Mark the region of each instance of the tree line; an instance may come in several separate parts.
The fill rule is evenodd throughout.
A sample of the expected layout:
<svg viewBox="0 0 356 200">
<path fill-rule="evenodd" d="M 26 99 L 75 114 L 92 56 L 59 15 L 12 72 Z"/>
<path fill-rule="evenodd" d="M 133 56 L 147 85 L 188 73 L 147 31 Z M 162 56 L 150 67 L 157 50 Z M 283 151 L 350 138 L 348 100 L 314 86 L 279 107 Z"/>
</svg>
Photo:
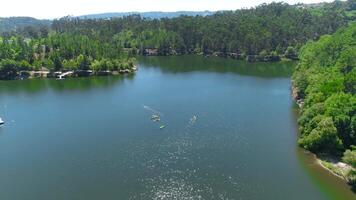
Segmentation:
<svg viewBox="0 0 356 200">
<path fill-rule="evenodd" d="M 34 38 L 25 38 L 21 36 L 0 37 L 0 79 L 11 79 L 18 78 L 21 71 L 35 71 L 48 70 L 53 72 L 57 71 L 82 70 L 80 71 L 91 70 L 95 73 L 101 71 L 105 71 L 132 70 L 135 60 L 129 53 L 124 51 L 115 43 L 103 43 L 99 40 L 82 35 L 67 33 L 59 33 L 51 32 L 46 37 Z"/>
<path fill-rule="evenodd" d="M 321 35 L 334 33 L 339 28 L 346 25 L 349 20 L 346 14 L 347 10 L 353 9 L 354 0 L 350 0 L 346 2 L 336 2 L 317 7 L 310 7 L 303 5 L 290 5 L 283 3 L 262 4 L 254 8 L 220 12 L 210 16 L 182 16 L 175 18 L 167 18 L 157 19 L 143 18 L 137 15 L 120 18 L 104 19 L 82 19 L 66 17 L 53 21 L 52 28 L 55 32 L 81 34 L 90 37 L 99 37 L 104 41 L 120 41 L 121 47 L 135 49 L 141 54 L 151 54 L 164 55 L 194 53 L 211 54 L 215 52 L 222 55 L 233 53 L 237 55 L 259 55 L 263 57 L 267 55 L 286 55 L 290 58 L 296 58 L 297 51 L 309 40 L 317 40 Z M 156 51 L 147 51 L 151 49 Z"/>
<path fill-rule="evenodd" d="M 136 54 L 147 55 L 213 54 L 221 56 L 230 56 L 236 58 L 246 59 L 250 61 L 279 61 L 281 56 L 291 59 L 297 59 L 299 50 L 308 40 L 315 40 L 325 34 L 330 34 L 349 23 L 356 6 L 355 0 L 349 0 L 345 2 L 335 2 L 318 6 L 298 5 L 290 5 L 283 3 L 262 4 L 254 8 L 220 12 L 209 16 L 182 16 L 175 18 L 165 18 L 157 19 L 143 18 L 138 15 L 134 15 L 120 18 L 102 19 L 83 19 L 66 17 L 53 21 L 50 28 L 43 26 L 28 26 L 15 31 L 3 32 L 0 41 L 0 69 L 1 79 L 10 79 L 19 75 L 19 71 L 48 69 L 52 71 L 74 70 L 72 69 L 101 71 L 111 69 L 115 70 L 119 69 L 132 68 L 134 62 L 132 57 Z"/>
</svg>

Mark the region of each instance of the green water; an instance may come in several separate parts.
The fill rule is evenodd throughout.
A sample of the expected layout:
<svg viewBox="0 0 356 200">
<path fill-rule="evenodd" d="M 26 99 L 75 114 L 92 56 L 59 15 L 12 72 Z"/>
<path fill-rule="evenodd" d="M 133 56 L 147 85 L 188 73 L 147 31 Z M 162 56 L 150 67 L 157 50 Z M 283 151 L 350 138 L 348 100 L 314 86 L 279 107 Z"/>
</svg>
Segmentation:
<svg viewBox="0 0 356 200">
<path fill-rule="evenodd" d="M 229 59 L 183 56 L 179 57 L 152 57 L 139 59 L 139 70 L 135 75 L 127 76 L 96 77 L 61 80 L 29 80 L 0 82 L 0 116 L 6 121 L 6 125 L 0 128 L 0 200 L 40 200 L 45 199 L 64 200 L 179 199 L 293 199 L 319 200 L 330 199 L 356 199 L 345 183 L 319 167 L 311 156 L 296 147 L 297 128 L 296 123 L 296 109 L 290 95 L 290 77 L 294 63 L 247 63 Z M 161 122 L 153 122 L 150 118 L 155 112 L 161 115 Z"/>
</svg>

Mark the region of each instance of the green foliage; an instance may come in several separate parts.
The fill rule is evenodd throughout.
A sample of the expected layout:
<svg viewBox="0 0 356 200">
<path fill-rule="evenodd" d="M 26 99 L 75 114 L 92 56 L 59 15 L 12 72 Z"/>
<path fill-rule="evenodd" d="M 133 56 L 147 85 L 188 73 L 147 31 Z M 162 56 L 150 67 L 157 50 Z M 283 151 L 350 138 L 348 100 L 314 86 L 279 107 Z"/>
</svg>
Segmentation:
<svg viewBox="0 0 356 200">
<path fill-rule="evenodd" d="M 302 71 L 298 73 L 294 73 L 292 77 L 292 81 L 295 88 L 294 89 L 296 90 L 297 94 L 296 98 L 300 99 L 304 99 L 305 97 L 305 92 L 307 88 L 308 84 L 308 81 L 306 76 Z"/>
<path fill-rule="evenodd" d="M 78 69 L 83 70 L 88 70 L 90 65 L 90 61 L 88 57 L 82 54 L 81 54 L 77 57 L 76 61 L 78 64 Z"/>
<path fill-rule="evenodd" d="M 55 70 L 54 67 L 54 62 L 50 59 L 43 59 L 42 62 L 42 66 L 44 66 L 48 69 L 51 70 Z"/>
<path fill-rule="evenodd" d="M 259 54 L 259 56 L 264 57 L 268 55 L 268 54 L 267 50 L 262 50 Z"/>
<path fill-rule="evenodd" d="M 296 6 L 283 3 L 272 3 L 270 4 L 263 4 L 251 9 L 244 9 L 233 11 L 218 12 L 213 15 L 204 17 L 200 16 L 184 16 L 168 19 L 169 18 L 158 19 L 142 18 L 138 15 L 134 15 L 122 18 L 102 19 L 91 20 L 89 19 L 78 19 L 66 17 L 58 20 L 54 20 L 52 27 L 54 31 L 62 33 L 70 33 L 84 35 L 90 38 L 98 38 L 100 35 L 100 40 L 110 43 L 122 48 L 134 48 L 139 49 L 141 54 L 145 54 L 145 49 L 157 49 L 159 55 L 165 55 L 191 53 L 200 53 L 209 54 L 216 52 L 221 54 L 234 53 L 250 55 L 259 55 L 260 52 L 276 52 L 280 55 L 285 53 L 286 57 L 292 59 L 296 59 L 298 54 L 299 47 L 309 40 L 314 40 L 325 34 L 330 34 L 334 32 L 339 28 L 347 24 L 347 19 L 344 14 L 346 9 L 344 4 L 338 5 L 338 10 L 333 7 L 325 7 L 325 9 L 314 15 L 312 9 L 303 9 Z"/>
<path fill-rule="evenodd" d="M 0 39 L 0 60 L 13 60 L 18 64 L 14 70 L 2 70 L 1 78 L 17 76 L 19 70 L 39 70 L 43 67 L 53 71 L 69 70 L 108 69 L 126 66 L 132 66 L 132 62 L 127 62 L 129 57 L 136 54 L 171 55 L 190 53 L 214 54 L 223 56 L 232 55 L 237 58 L 248 58 L 252 61 L 279 61 L 282 53 L 286 58 L 297 59 L 300 47 L 308 41 L 321 38 L 319 43 L 309 43 L 302 49 L 300 71 L 294 76 L 300 98 L 306 98 L 306 105 L 325 101 L 332 94 L 336 92 L 345 92 L 354 94 L 355 90 L 355 67 L 356 50 L 353 42 L 354 36 L 352 31 L 330 37 L 321 35 L 334 33 L 337 29 L 346 25 L 349 19 L 344 13 L 353 11 L 354 5 L 352 1 L 327 4 L 318 8 L 302 8 L 298 6 L 281 3 L 262 4 L 254 8 L 220 12 L 210 16 L 184 16 L 158 19 L 142 18 L 138 15 L 109 19 L 82 19 L 66 17 L 53 21 L 51 29 L 45 26 L 37 25 L 21 28 L 12 32 L 5 32 Z M 313 70 L 324 72 L 310 76 Z M 328 66 L 321 69 L 315 66 Z"/>
<path fill-rule="evenodd" d="M 129 53 L 123 52 L 119 42 L 113 43 L 102 42 L 99 38 L 90 38 L 87 36 L 78 34 L 58 33 L 51 32 L 46 37 L 38 39 L 25 39 L 20 36 L 16 36 L 0 38 L 0 58 L 1 62 L 0 69 L 0 79 L 12 79 L 16 78 L 20 75 L 19 71 L 39 70 L 43 67 L 52 71 L 75 70 L 89 70 L 91 67 L 91 62 L 96 59 L 99 60 L 107 60 L 108 67 L 103 67 L 99 69 L 119 69 L 114 67 L 109 67 L 115 63 L 120 63 L 120 65 L 116 64 L 114 66 L 120 66 L 126 63 L 125 66 L 133 67 L 133 61 L 129 57 Z"/>
<path fill-rule="evenodd" d="M 135 59 L 115 59 L 111 60 L 107 59 L 103 59 L 99 60 L 95 60 L 91 63 L 90 68 L 92 70 L 95 72 L 105 71 L 110 70 L 112 71 L 113 70 L 117 71 L 122 70 L 131 70 L 134 65 Z"/>
<path fill-rule="evenodd" d="M 356 168 L 356 147 L 354 147 L 353 150 L 346 150 L 344 153 L 344 154 L 343 158 L 342 158 L 345 163 L 347 163 Z"/>
<path fill-rule="evenodd" d="M 296 60 L 298 58 L 298 54 L 294 47 L 290 46 L 286 49 L 284 56 L 285 55 L 286 58 Z"/>
<path fill-rule="evenodd" d="M 356 93 L 356 67 L 353 67 L 353 68 L 350 72 L 345 74 L 344 82 L 345 92 L 351 93 L 351 94 L 355 95 Z"/>
<path fill-rule="evenodd" d="M 301 49 L 300 62 L 293 76 L 293 84 L 298 94 L 305 102 L 299 122 L 301 129 L 301 137 L 299 141 L 300 145 L 314 152 L 319 152 L 338 153 L 356 144 L 356 108 L 355 83 L 356 77 L 355 71 L 356 66 L 355 61 L 356 25 L 351 25 L 347 28 L 342 28 L 333 35 L 322 36 L 318 42 L 309 42 Z"/>
<path fill-rule="evenodd" d="M 351 150 L 349 149 L 344 152 L 342 159 L 344 162 L 349 164 L 354 168 L 352 169 L 351 169 L 347 175 L 347 178 L 349 183 L 352 187 L 353 190 L 356 191 L 356 169 L 355 171 L 356 165 L 356 146 L 352 146 Z"/>
<path fill-rule="evenodd" d="M 16 61 L 8 59 L 5 59 L 0 62 L 0 79 L 11 79 L 15 77 L 16 77 L 18 68 L 18 63 Z"/>
<path fill-rule="evenodd" d="M 17 63 L 19 70 L 25 70 L 23 71 L 29 70 L 33 69 L 32 68 L 30 64 L 25 60 L 20 61 L 19 63 Z"/>
<path fill-rule="evenodd" d="M 63 62 L 63 69 L 66 70 L 74 70 L 78 69 L 78 65 L 77 61 L 73 59 L 67 60 L 64 59 Z"/>
<path fill-rule="evenodd" d="M 332 118 L 324 116 L 320 116 L 318 120 L 319 121 L 314 129 L 308 135 L 304 135 L 299 141 L 299 144 L 305 148 L 311 151 L 321 151 L 330 153 L 334 153 L 338 151 L 338 150 L 342 148 L 342 142 L 338 136 L 336 127 L 334 126 Z"/>
</svg>

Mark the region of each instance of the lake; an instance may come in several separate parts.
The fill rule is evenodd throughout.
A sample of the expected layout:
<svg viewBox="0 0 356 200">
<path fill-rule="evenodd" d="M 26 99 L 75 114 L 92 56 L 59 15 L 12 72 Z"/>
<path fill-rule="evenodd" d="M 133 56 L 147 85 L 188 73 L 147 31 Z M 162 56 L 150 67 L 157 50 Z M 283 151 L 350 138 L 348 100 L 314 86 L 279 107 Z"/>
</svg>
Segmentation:
<svg viewBox="0 0 356 200">
<path fill-rule="evenodd" d="M 138 59 L 139 70 L 135 75 L 67 79 L 63 80 L 43 79 L 8 81 L 0 81 L 0 115 L 7 123 L 0 129 L 0 199 L 19 200 L 37 200 L 41 199 L 62 200 L 173 199 L 262 199 L 308 199 L 313 200 L 336 199 L 356 199 L 346 183 L 318 166 L 311 155 L 297 147 L 297 109 L 291 97 L 290 79 L 295 63 L 253 63 L 221 58 L 207 58 L 196 56 L 180 56 L 176 57 L 144 57 Z M 160 121 L 156 122 L 150 119 L 153 114 L 160 115 Z"/>
</svg>

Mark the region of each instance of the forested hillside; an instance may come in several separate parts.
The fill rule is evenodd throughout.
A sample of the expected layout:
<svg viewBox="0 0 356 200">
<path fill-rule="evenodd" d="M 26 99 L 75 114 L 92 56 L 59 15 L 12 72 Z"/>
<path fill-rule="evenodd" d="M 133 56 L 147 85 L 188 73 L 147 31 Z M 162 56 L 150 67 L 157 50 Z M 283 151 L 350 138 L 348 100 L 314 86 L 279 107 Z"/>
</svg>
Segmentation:
<svg viewBox="0 0 356 200">
<path fill-rule="evenodd" d="M 214 14 L 214 12 L 208 11 L 187 11 L 167 12 L 160 12 L 156 11 L 158 12 L 121 12 L 107 13 L 93 14 L 78 16 L 78 18 L 83 19 L 102 19 L 117 18 L 124 17 L 132 15 L 139 15 L 144 18 L 158 19 L 163 18 L 171 18 L 178 17 L 182 15 L 191 16 L 206 16 Z"/>
<path fill-rule="evenodd" d="M 258 55 L 262 57 L 281 55 L 287 53 L 288 58 L 296 58 L 297 51 L 306 41 L 318 39 L 321 35 L 333 33 L 339 28 L 347 24 L 348 20 L 345 13 L 346 8 L 350 8 L 352 1 L 340 4 L 336 2 L 322 7 L 310 9 L 302 5 L 297 6 L 280 3 L 263 4 L 251 9 L 244 9 L 233 11 L 219 12 L 211 16 L 183 16 L 171 19 L 165 18 L 159 20 L 143 18 L 137 15 L 121 18 L 114 18 L 110 20 L 102 19 L 84 19 L 63 18 L 53 22 L 52 29 L 57 32 L 62 33 L 66 32 L 85 35 L 89 37 L 99 37 L 103 40 L 111 42 L 120 42 L 122 47 L 137 49 L 142 54 L 155 54 L 162 55 L 196 53 L 227 55 L 233 52 L 233 56 Z"/>
<path fill-rule="evenodd" d="M 303 147 L 317 154 L 333 155 L 337 157 L 344 155 L 343 160 L 356 168 L 356 64 L 356 23 L 346 28 L 342 28 L 333 35 L 326 35 L 321 37 L 319 41 L 307 43 L 302 49 L 300 57 L 300 62 L 293 76 L 293 84 L 295 91 L 295 98 L 298 99 L 302 107 L 299 122 L 301 129 L 301 136 L 298 143 Z M 356 170 L 351 170 L 348 175 L 348 179 L 355 187 L 356 181 Z"/>
<path fill-rule="evenodd" d="M 41 28 L 45 27 L 46 28 L 50 27 L 52 23 L 50 20 L 39 20 L 34 18 L 28 17 L 11 17 L 7 18 L 0 18 L 0 33 L 5 32 L 18 31 L 22 32 L 21 31 L 27 27 L 32 27 L 33 31 L 37 31 Z M 28 29 L 27 32 L 29 32 L 32 30 Z"/>
<path fill-rule="evenodd" d="M 97 71 L 104 71 L 108 69 L 124 69 L 128 66 L 133 66 L 132 56 L 136 54 L 147 55 L 168 55 L 197 54 L 225 56 L 252 61 L 278 61 L 282 58 L 297 59 L 299 49 L 309 40 L 317 40 L 321 35 L 334 33 L 338 28 L 346 26 L 352 19 L 351 14 L 355 8 L 355 0 L 350 0 L 346 2 L 337 2 L 309 7 L 305 5 L 291 5 L 280 3 L 263 4 L 254 8 L 231 11 L 221 12 L 208 16 L 182 16 L 174 18 L 150 19 L 135 15 L 120 18 L 102 19 L 82 19 L 70 17 L 66 17 L 53 21 L 51 27 L 34 22 L 25 27 L 2 33 L 0 40 L 0 69 L 1 79 L 11 79 L 18 76 L 18 71 L 47 69 L 51 71 L 57 71 L 79 69 L 79 70 L 90 69 Z"/>
<path fill-rule="evenodd" d="M 144 55 L 169 55 L 194 53 L 207 55 L 214 54 L 221 56 L 229 56 L 242 59 L 246 58 L 250 61 L 279 61 L 281 57 L 292 59 L 297 59 L 298 50 L 309 40 L 317 40 L 321 35 L 334 33 L 338 29 L 353 20 L 353 13 L 355 9 L 355 0 L 344 2 L 337 1 L 332 3 L 316 5 L 290 5 L 282 3 L 263 4 L 254 8 L 232 11 L 218 12 L 213 15 L 203 16 L 183 16 L 172 18 L 163 18 L 159 19 L 145 18 L 139 15 L 132 15 L 118 18 L 102 19 L 86 19 L 66 17 L 53 21 L 51 28 L 46 32 L 66 33 L 78 35 L 84 35 L 90 38 L 110 43 L 120 43 L 121 48 L 130 49 Z M 27 27 L 15 32 L 7 32 L 2 35 L 14 35 L 19 34 L 25 37 L 34 38 L 44 37 L 46 30 L 42 28 Z"/>
</svg>

